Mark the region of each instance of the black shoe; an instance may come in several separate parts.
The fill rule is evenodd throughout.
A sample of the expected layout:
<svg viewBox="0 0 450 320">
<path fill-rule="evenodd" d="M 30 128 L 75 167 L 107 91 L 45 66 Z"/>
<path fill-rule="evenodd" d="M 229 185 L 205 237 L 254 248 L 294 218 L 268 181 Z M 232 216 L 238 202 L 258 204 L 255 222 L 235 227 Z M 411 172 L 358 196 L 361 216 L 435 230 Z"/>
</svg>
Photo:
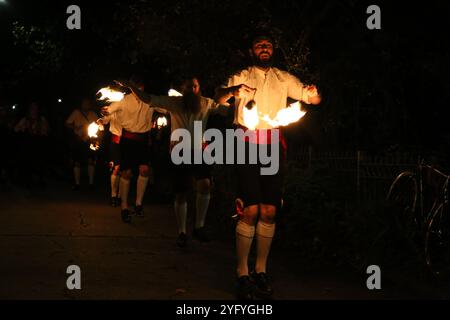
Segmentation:
<svg viewBox="0 0 450 320">
<path fill-rule="evenodd" d="M 271 285 L 271 282 L 270 277 L 264 272 L 258 273 L 257 274 L 255 270 L 252 274 L 252 277 L 256 285 L 256 295 L 259 297 L 268 299 L 269 298 L 273 295 L 274 291 Z"/>
<path fill-rule="evenodd" d="M 130 223 L 131 221 L 130 213 L 128 209 L 123 209 L 121 212 L 121 217 L 123 222 L 126 223 Z"/>
<path fill-rule="evenodd" d="M 183 248 L 187 246 L 187 237 L 185 233 L 180 233 L 178 236 L 178 237 L 176 241 L 177 246 Z"/>
<path fill-rule="evenodd" d="M 143 206 L 141 205 L 137 206 L 135 208 L 135 214 L 139 217 L 144 217 Z"/>
<path fill-rule="evenodd" d="M 73 192 L 74 191 L 79 191 L 80 189 L 80 185 L 76 184 L 72 187 Z"/>
<path fill-rule="evenodd" d="M 254 295 L 255 287 L 253 282 L 250 278 L 249 276 L 242 276 L 238 278 L 237 285 L 237 299 L 240 300 L 254 300 Z"/>
<path fill-rule="evenodd" d="M 119 204 L 119 199 L 116 197 L 112 197 L 111 200 L 111 206 L 113 207 L 117 207 Z"/>
<path fill-rule="evenodd" d="M 211 241 L 206 232 L 205 228 L 203 227 L 195 229 L 194 228 L 193 234 L 193 238 L 201 242 L 209 242 Z"/>
</svg>

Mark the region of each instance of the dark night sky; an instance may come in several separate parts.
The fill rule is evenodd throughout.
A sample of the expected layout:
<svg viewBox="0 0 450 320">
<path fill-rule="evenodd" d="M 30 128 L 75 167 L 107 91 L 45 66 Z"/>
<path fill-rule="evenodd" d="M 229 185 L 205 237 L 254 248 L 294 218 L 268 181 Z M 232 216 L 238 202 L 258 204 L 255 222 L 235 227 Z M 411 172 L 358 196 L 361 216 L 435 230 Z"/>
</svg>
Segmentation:
<svg viewBox="0 0 450 320">
<path fill-rule="evenodd" d="M 408 114 L 408 123 L 415 127 L 415 123 L 425 122 L 415 134 L 419 135 L 439 127 L 439 134 L 447 131 L 446 119 L 449 85 L 446 74 L 448 63 L 440 68 L 435 66 L 437 61 L 450 61 L 448 34 L 450 27 L 450 5 L 448 1 L 427 1 L 425 5 L 402 1 L 369 1 L 348 0 L 339 2 L 325 20 L 316 25 L 308 41 L 311 53 L 309 57 L 311 68 L 319 74 L 324 95 L 333 98 L 345 90 L 350 92 L 324 104 L 336 105 L 335 110 L 325 105 L 323 109 L 333 116 L 345 107 L 352 112 L 348 105 L 353 103 L 352 87 L 339 88 L 340 82 L 345 81 L 361 84 L 360 100 L 367 101 L 366 105 L 375 104 L 377 92 L 371 93 L 371 85 L 377 77 L 395 98 L 396 92 L 403 91 L 402 104 L 411 109 Z M 19 94 L 23 98 L 24 86 L 44 99 L 55 99 L 55 91 L 76 101 L 79 90 L 91 95 L 101 85 L 116 77 L 124 76 L 137 67 L 148 72 L 152 90 L 162 93 L 170 84 L 172 74 L 166 72 L 167 66 L 176 62 L 155 51 L 150 45 L 137 52 L 140 62 L 132 68 L 123 57 L 129 49 L 124 41 L 113 50 L 106 49 L 107 40 L 100 37 L 102 30 L 118 31 L 119 40 L 123 29 L 117 22 L 122 18 L 113 15 L 129 7 L 126 1 L 32 1 L 6 0 L 8 4 L 0 4 L 0 32 L 2 43 L 0 66 L 2 70 L 0 80 L 3 85 L 0 89 L 0 104 L 16 101 Z M 23 79 L 12 79 L 11 66 L 19 65 L 23 53 L 14 46 L 11 30 L 13 21 L 18 21 L 26 25 L 47 26 L 60 43 L 64 45 L 65 52 L 62 59 L 62 68 L 53 76 L 40 79 L 39 74 L 29 78 L 25 85 L 19 84 Z M 241 31 L 249 28 L 249 21 L 241 21 L 231 12 L 228 17 L 208 17 L 211 24 L 211 30 L 204 30 L 206 37 L 209 31 L 228 35 L 228 37 L 213 39 L 211 48 L 215 51 L 214 40 L 218 46 L 227 39 L 238 39 L 242 37 Z M 293 1 L 268 1 L 253 2 L 253 4 L 262 2 L 271 13 L 273 25 L 295 24 L 298 10 L 290 10 Z M 382 30 L 370 31 L 364 26 L 368 15 L 364 12 L 369 4 L 378 4 L 382 10 Z M 67 17 L 66 9 L 69 4 L 78 4 L 82 11 L 82 31 L 68 31 L 65 26 Z M 315 14 L 320 15 L 327 2 L 313 2 L 310 16 L 298 25 L 305 26 L 314 20 Z M 231 1 L 230 9 L 259 13 L 257 6 L 246 8 L 243 1 Z M 163 32 L 172 36 L 186 26 L 175 23 L 165 26 Z M 189 1 L 168 0 L 164 2 L 148 2 L 155 6 L 168 6 Z M 363 127 L 370 124 L 371 113 L 367 110 L 360 115 Z M 212 1 L 192 1 L 193 6 L 211 5 Z M 386 63 L 377 65 L 375 60 L 384 55 L 388 56 Z M 152 30 L 145 35 L 155 38 L 159 31 Z M 84 65 L 83 71 L 70 69 L 77 65 Z M 390 128 L 398 123 L 391 119 Z M 299 7 L 308 1 L 298 1 Z M 202 61 L 196 61 L 198 66 L 202 67 Z M 374 132 L 381 129 L 374 127 Z M 206 92 L 211 94 L 211 88 Z"/>
</svg>

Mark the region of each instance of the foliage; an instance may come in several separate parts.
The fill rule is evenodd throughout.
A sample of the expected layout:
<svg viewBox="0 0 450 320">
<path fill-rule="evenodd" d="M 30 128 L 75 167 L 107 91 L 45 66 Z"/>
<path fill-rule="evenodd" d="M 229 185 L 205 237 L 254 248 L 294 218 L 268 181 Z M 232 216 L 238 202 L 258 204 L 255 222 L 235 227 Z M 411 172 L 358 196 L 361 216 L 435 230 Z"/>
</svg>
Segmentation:
<svg viewBox="0 0 450 320">
<path fill-rule="evenodd" d="M 62 64 L 62 45 L 52 37 L 51 31 L 38 26 L 28 26 L 15 21 L 12 27 L 12 33 L 14 37 L 14 43 L 22 61 L 20 65 L 21 69 L 18 71 L 18 75 L 24 77 L 27 72 L 31 71 L 37 74 L 45 75 L 49 72 L 54 73 L 58 72 Z"/>
</svg>

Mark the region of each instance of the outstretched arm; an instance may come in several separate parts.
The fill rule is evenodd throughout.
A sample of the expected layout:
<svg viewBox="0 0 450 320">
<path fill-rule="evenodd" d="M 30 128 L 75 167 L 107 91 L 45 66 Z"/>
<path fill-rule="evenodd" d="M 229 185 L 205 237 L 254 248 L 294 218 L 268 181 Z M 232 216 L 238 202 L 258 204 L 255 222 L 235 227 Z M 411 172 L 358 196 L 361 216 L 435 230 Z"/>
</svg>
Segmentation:
<svg viewBox="0 0 450 320">
<path fill-rule="evenodd" d="M 146 93 L 135 86 L 135 85 L 128 81 L 123 81 L 115 80 L 113 81 L 123 87 L 129 88 L 132 92 L 133 95 L 138 99 L 142 101 L 147 104 L 150 104 L 151 100 L 151 95 Z"/>
<path fill-rule="evenodd" d="M 240 85 L 228 87 L 226 88 L 218 88 L 216 89 L 216 93 L 214 97 L 214 99 L 217 103 L 222 105 L 226 104 L 229 99 L 234 96 L 235 97 L 241 97 L 246 94 L 253 93 L 256 89 L 248 86 L 244 84 L 240 84 Z"/>
<path fill-rule="evenodd" d="M 311 104 L 315 105 L 320 104 L 321 100 L 321 98 L 320 94 L 319 94 L 316 86 L 315 85 L 311 85 L 311 86 L 306 87 L 306 91 L 308 95 L 309 104 Z"/>
</svg>

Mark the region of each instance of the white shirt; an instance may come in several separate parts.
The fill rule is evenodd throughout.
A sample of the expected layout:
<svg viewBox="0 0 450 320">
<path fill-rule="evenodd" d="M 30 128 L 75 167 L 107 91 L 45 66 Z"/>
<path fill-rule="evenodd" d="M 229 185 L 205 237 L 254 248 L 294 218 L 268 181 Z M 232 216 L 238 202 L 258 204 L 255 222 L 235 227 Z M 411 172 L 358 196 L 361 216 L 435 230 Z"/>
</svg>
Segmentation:
<svg viewBox="0 0 450 320">
<path fill-rule="evenodd" d="M 151 106 L 157 108 L 164 109 L 170 112 L 171 120 L 171 131 L 181 128 L 183 128 L 189 131 L 192 137 L 194 137 L 194 121 L 202 121 L 202 131 L 205 131 L 210 112 L 220 106 L 212 99 L 201 96 L 200 101 L 200 110 L 198 113 L 194 114 L 185 109 L 183 101 L 183 97 L 173 96 L 161 96 L 151 95 Z M 201 134 L 203 137 L 203 132 Z M 192 141 L 194 146 L 194 141 Z"/>
<path fill-rule="evenodd" d="M 137 133 L 144 133 L 150 131 L 152 126 L 152 122 L 151 122 L 154 110 L 147 104 L 139 100 L 132 94 L 127 94 L 122 100 L 118 102 L 114 102 L 106 108 L 110 114 L 117 113 L 117 119 L 121 121 L 119 121 L 119 125 L 124 129 L 130 132 Z"/>
<path fill-rule="evenodd" d="M 122 126 L 120 125 L 121 121 L 119 113 L 120 112 L 116 112 L 103 117 L 102 118 L 102 123 L 106 125 L 106 124 L 110 123 L 109 130 L 113 135 L 120 136 L 122 135 Z"/>
<path fill-rule="evenodd" d="M 253 99 L 256 103 L 258 112 L 261 118 L 266 115 L 273 119 L 279 111 L 287 106 L 287 101 L 288 97 L 292 99 L 309 103 L 309 96 L 304 86 L 298 78 L 287 72 L 273 67 L 269 69 L 267 73 L 255 66 L 251 66 L 230 77 L 225 87 L 229 87 L 244 84 L 250 87 L 257 89 L 255 95 L 251 93 L 244 97 L 235 97 L 236 110 L 235 115 L 235 124 L 239 124 L 245 126 L 243 119 L 243 109 L 248 102 Z M 272 127 L 264 121 L 260 121 L 255 129 L 270 129 Z"/>
<path fill-rule="evenodd" d="M 42 116 L 38 119 L 34 120 L 27 117 L 22 118 L 19 122 L 14 128 L 15 132 L 27 133 L 35 135 L 40 135 L 44 136 L 48 135 L 49 129 L 49 125 L 45 117 Z"/>
<path fill-rule="evenodd" d="M 99 117 L 93 111 L 89 111 L 84 113 L 81 110 L 77 109 L 72 112 L 72 113 L 66 121 L 66 125 L 67 124 L 74 127 L 74 133 L 80 137 L 80 138 L 87 139 L 88 137 L 88 127 L 91 123 L 96 121 Z"/>
</svg>

